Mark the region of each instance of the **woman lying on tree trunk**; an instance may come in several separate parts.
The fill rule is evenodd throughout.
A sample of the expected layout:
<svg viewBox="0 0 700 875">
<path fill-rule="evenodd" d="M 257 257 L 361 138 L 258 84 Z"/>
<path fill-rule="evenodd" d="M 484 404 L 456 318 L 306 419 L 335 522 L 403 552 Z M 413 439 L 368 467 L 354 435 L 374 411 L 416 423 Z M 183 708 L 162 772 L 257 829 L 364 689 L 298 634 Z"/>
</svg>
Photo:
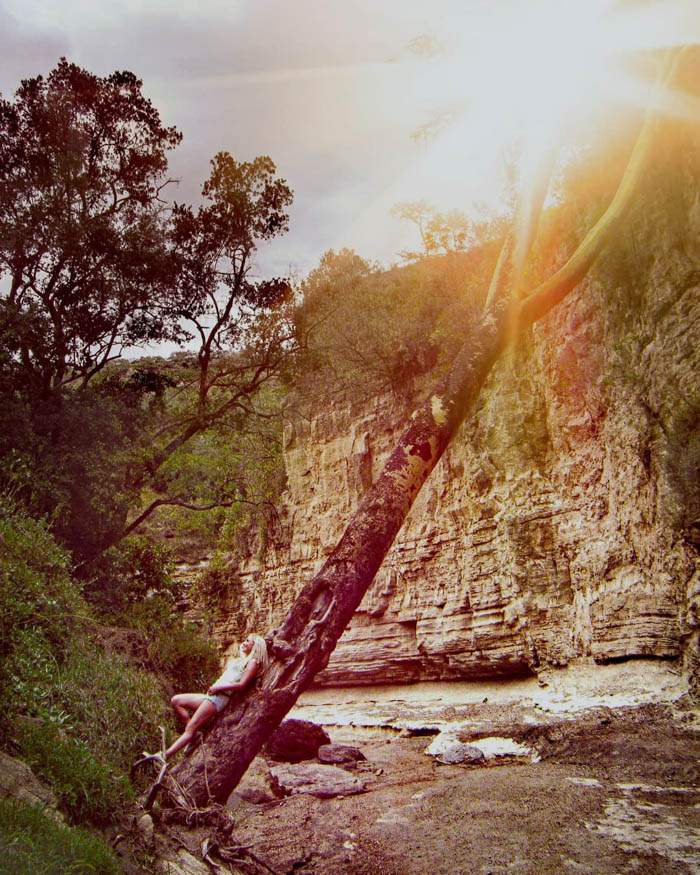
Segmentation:
<svg viewBox="0 0 700 875">
<path fill-rule="evenodd" d="M 184 730 L 165 752 L 166 760 L 191 742 L 198 731 L 218 713 L 222 712 L 227 705 L 232 694 L 241 692 L 250 686 L 256 678 L 263 674 L 269 663 L 266 644 L 260 635 L 249 635 L 240 646 L 241 657 L 228 661 L 222 674 L 208 690 L 206 694 L 190 693 L 177 694 L 172 697 L 171 703 L 180 721 L 185 724 Z M 163 760 L 163 753 L 145 754 L 135 765 L 140 765 L 149 760 Z"/>
</svg>

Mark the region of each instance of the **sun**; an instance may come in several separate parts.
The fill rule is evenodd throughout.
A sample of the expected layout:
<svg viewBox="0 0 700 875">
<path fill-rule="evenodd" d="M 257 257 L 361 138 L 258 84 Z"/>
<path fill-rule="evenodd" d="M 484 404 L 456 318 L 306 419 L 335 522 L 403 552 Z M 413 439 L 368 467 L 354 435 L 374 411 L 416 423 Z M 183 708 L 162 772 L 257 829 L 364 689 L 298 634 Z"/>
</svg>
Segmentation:
<svg viewBox="0 0 700 875">
<path fill-rule="evenodd" d="M 534 131 L 543 128 L 548 131 L 598 102 L 602 93 L 611 86 L 615 76 L 616 37 L 606 14 L 613 0 L 588 0 L 584 3 L 564 0 L 533 0 L 533 2 L 502 4 L 497 17 L 484 12 L 479 31 L 472 30 L 456 38 L 436 76 L 463 84 L 467 106 L 506 131 L 510 129 L 515 133 L 521 126 Z M 475 78 L 475 61 L 483 74 Z"/>
<path fill-rule="evenodd" d="M 433 100 L 440 120 L 412 171 L 414 185 L 420 180 L 426 187 L 422 196 L 442 201 L 456 190 L 460 177 L 469 200 L 467 179 L 471 174 L 474 199 L 496 205 L 503 180 L 493 171 L 505 150 L 517 149 L 521 184 L 526 187 L 554 151 L 560 154 L 581 145 L 590 131 L 601 129 L 601 121 L 630 103 L 647 106 L 653 93 L 654 77 L 633 75 L 634 61 L 645 54 L 649 58 L 674 45 L 700 41 L 700 4 L 671 0 L 660 2 L 622 2 L 615 0 L 513 0 L 509 2 L 466 4 L 462 18 L 449 21 L 450 33 L 435 39 L 441 50 L 423 64 L 418 92 L 426 106 Z M 671 93 L 659 97 L 661 111 L 698 119 L 700 114 L 697 98 Z"/>
</svg>

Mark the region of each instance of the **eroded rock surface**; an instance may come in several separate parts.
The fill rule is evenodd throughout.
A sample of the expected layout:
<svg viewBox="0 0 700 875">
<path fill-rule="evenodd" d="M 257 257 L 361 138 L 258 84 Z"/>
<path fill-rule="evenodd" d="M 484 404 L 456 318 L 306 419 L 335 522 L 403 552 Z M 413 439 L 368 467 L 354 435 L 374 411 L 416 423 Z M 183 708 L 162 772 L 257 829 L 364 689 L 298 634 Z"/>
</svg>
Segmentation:
<svg viewBox="0 0 700 875">
<path fill-rule="evenodd" d="M 691 673 L 698 673 L 700 420 L 700 202 L 689 195 L 677 221 L 649 206 L 631 213 L 624 238 L 578 291 L 531 331 L 498 363 L 474 411 L 422 490 L 382 568 L 318 681 L 332 686 L 514 676 L 588 657 L 602 663 L 638 656 L 684 660 Z M 284 434 L 288 483 L 278 527 L 269 533 L 264 555 L 252 544 L 249 556 L 232 571 L 230 603 L 224 597 L 215 631 L 224 646 L 241 639 L 248 631 L 273 628 L 336 543 L 364 491 L 377 476 L 411 407 L 386 395 L 363 402 L 335 401 L 290 417 Z"/>
<path fill-rule="evenodd" d="M 65 820 L 58 810 L 57 799 L 53 791 L 36 777 L 30 767 L 23 762 L 0 751 L 0 797 L 10 798 L 29 805 L 41 807 L 47 815 L 57 822 L 61 823 Z"/>
<path fill-rule="evenodd" d="M 271 768 L 272 777 L 281 795 L 309 794 L 319 798 L 330 798 L 341 796 L 354 795 L 365 791 L 366 785 L 360 778 L 350 774 L 345 770 L 336 766 L 314 763 L 298 763 L 296 764 L 282 764 Z"/>
<path fill-rule="evenodd" d="M 458 872 L 560 875 L 564 873 L 695 875 L 700 864 L 700 837 L 698 830 L 700 740 L 696 712 L 656 706 L 586 711 L 553 727 L 538 727 L 541 761 L 514 761 L 503 757 L 470 766 L 438 764 L 424 752 L 430 739 L 363 731 L 358 726 L 353 733 L 375 768 L 365 794 L 327 801 L 302 793 L 288 797 L 282 805 L 268 808 L 251 807 L 237 823 L 236 840 L 251 845 L 278 872 L 307 871 L 324 875 L 381 873 L 385 875 L 448 875 Z M 502 729 L 520 736 L 523 713 L 508 706 L 501 713 Z"/>
</svg>

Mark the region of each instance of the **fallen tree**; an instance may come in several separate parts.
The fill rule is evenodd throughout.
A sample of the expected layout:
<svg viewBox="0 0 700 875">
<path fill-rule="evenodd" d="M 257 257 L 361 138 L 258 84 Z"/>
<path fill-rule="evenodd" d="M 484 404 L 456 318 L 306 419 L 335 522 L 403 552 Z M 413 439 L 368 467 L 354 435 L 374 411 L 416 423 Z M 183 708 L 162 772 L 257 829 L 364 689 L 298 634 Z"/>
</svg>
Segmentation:
<svg viewBox="0 0 700 875">
<path fill-rule="evenodd" d="M 648 110 L 615 195 L 606 210 L 563 267 L 529 294 L 522 294 L 521 283 L 526 256 L 534 242 L 548 182 L 544 178 L 535 199 L 520 211 L 528 220 L 514 222 L 514 230 L 504 244 L 495 269 L 481 317 L 474 322 L 447 376 L 437 385 L 424 403 L 416 410 L 376 482 L 365 495 L 341 539 L 317 575 L 303 588 L 280 627 L 267 636 L 272 662 L 261 684 L 231 706 L 210 732 L 205 743 L 174 770 L 170 802 L 200 805 L 225 801 L 263 745 L 319 671 L 325 667 L 341 635 L 362 600 L 420 490 L 475 401 L 495 361 L 518 334 L 551 311 L 580 284 L 603 249 L 621 226 L 647 162 L 658 121 L 656 113 Z M 658 88 L 668 85 L 678 66 L 680 54 L 664 62 Z"/>
</svg>

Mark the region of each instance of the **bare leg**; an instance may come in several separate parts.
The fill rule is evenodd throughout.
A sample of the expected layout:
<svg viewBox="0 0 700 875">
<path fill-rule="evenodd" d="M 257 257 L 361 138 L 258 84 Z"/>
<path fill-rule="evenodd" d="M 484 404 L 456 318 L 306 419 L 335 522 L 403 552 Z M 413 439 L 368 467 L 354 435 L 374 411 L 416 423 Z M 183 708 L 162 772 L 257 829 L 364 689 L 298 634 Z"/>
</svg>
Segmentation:
<svg viewBox="0 0 700 875">
<path fill-rule="evenodd" d="M 186 724 L 202 703 L 207 700 L 204 694 L 197 694 L 184 693 L 174 695 L 171 699 L 171 704 L 179 720 L 182 724 Z"/>
<path fill-rule="evenodd" d="M 170 757 L 189 743 L 198 729 L 204 725 L 217 713 L 216 708 L 212 702 L 207 699 L 204 699 L 189 720 L 184 731 L 180 736 L 165 752 L 166 759 Z"/>
</svg>

